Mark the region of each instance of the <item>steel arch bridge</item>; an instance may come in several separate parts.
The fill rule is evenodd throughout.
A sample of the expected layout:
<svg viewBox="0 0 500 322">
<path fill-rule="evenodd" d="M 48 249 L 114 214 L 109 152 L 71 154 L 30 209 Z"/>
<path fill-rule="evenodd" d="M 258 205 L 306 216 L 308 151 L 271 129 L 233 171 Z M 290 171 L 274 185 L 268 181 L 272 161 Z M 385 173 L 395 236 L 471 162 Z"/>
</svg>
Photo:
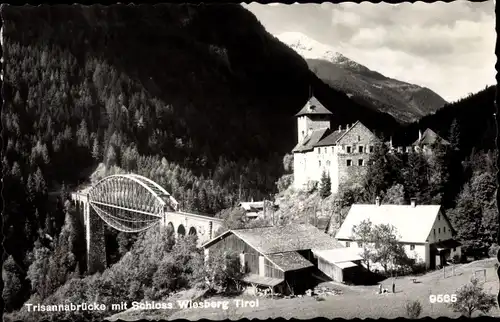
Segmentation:
<svg viewBox="0 0 500 322">
<path fill-rule="evenodd" d="M 199 245 L 211 239 L 222 225 L 222 220 L 215 218 L 180 211 L 179 204 L 168 191 L 152 180 L 136 174 L 118 174 L 105 177 L 89 188 L 72 194 L 72 199 L 76 203 L 77 209 L 82 216 L 85 227 L 87 246 L 87 264 L 90 272 L 104 269 L 106 260 L 104 237 L 104 222 L 118 231 L 131 233 L 143 231 L 158 224 L 170 227 L 174 232 L 176 237 L 187 234 L 197 235 Z"/>
</svg>

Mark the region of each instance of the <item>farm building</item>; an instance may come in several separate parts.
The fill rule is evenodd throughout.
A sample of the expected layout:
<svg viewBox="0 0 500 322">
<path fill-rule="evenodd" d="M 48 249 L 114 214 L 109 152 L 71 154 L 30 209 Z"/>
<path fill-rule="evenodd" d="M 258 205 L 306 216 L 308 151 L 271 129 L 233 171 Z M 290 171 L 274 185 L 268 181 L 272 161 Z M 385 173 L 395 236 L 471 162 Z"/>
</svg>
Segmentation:
<svg viewBox="0 0 500 322">
<path fill-rule="evenodd" d="M 338 248 L 345 249 L 340 243 L 312 225 L 304 224 L 298 225 L 275 226 L 258 228 L 229 230 L 202 245 L 207 259 L 213 251 L 234 252 L 240 255 L 242 268 L 245 273 L 242 281 L 256 287 L 264 287 L 280 293 L 302 293 L 314 283 L 314 275 L 321 272 L 336 281 L 342 282 L 344 275 L 337 270 L 352 269 L 356 264 L 351 265 L 349 261 L 357 261 L 361 258 L 355 253 L 344 253 Z M 334 258 L 338 256 L 339 262 Z M 337 249 L 337 253 L 331 253 Z"/>
<path fill-rule="evenodd" d="M 361 250 L 362 244 L 352 236 L 353 227 L 366 220 L 372 221 L 372 225 L 389 224 L 396 228 L 400 243 L 404 244 L 404 248 L 408 256 L 424 263 L 427 268 L 433 268 L 444 265 L 455 257 L 461 257 L 461 244 L 455 240 L 455 230 L 439 205 L 417 205 L 414 199 L 410 205 L 404 205 L 380 204 L 379 197 L 374 204 L 353 204 L 336 235 L 336 239 L 346 247 Z"/>
<path fill-rule="evenodd" d="M 238 206 L 245 211 L 245 214 L 248 219 L 252 219 L 257 218 L 262 214 L 265 214 L 266 210 L 269 211 L 275 211 L 278 207 L 273 203 L 269 201 L 253 201 L 253 200 L 249 202 L 240 202 Z"/>
</svg>

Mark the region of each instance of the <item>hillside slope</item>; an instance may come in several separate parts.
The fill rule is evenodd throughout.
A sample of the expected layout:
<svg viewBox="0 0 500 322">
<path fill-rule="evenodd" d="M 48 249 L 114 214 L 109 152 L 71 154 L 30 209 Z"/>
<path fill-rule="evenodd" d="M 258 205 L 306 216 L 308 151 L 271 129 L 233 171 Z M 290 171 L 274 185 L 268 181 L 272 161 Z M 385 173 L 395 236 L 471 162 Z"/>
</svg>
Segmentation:
<svg viewBox="0 0 500 322">
<path fill-rule="evenodd" d="M 311 39 L 303 34 L 295 32 L 286 32 L 276 37 L 289 46 L 306 59 L 309 67 L 319 78 L 332 87 L 346 93 L 355 100 L 364 105 L 392 115 L 400 122 L 409 123 L 417 120 L 424 116 L 437 111 L 446 103 L 444 99 L 430 89 L 416 85 L 389 78 L 345 57 L 334 48 Z"/>
<path fill-rule="evenodd" d="M 136 146 L 139 154 L 168 156 L 168 160 L 207 175 L 219 162 L 221 157 L 231 161 L 280 158 L 296 144 L 294 115 L 306 102 L 310 84 L 333 112 L 338 123 L 352 122 L 359 118 L 381 128 L 395 123 L 391 117 L 368 109 L 348 99 L 342 92 L 321 88 L 322 84 L 308 69 L 306 62 L 296 53 L 267 33 L 255 17 L 239 5 L 205 6 L 175 5 L 137 6 L 84 6 L 3 7 L 4 35 L 6 40 L 5 59 L 7 64 L 5 97 L 9 100 L 19 95 L 18 103 L 35 101 L 38 93 L 43 99 L 44 105 L 31 104 L 29 108 L 36 112 L 25 119 L 25 124 L 32 124 L 32 118 L 42 116 L 42 124 L 49 118 L 57 123 L 56 130 L 70 126 L 74 133 L 79 119 L 85 118 L 90 132 L 94 133 L 106 152 L 110 141 Z M 58 120 L 52 118 L 60 114 L 63 108 L 71 115 Z M 65 91 L 58 97 L 52 97 L 56 90 Z M 121 151 L 115 151 L 119 163 Z M 26 134 L 34 130 L 27 125 Z M 8 108 L 15 114 L 16 109 Z"/>
</svg>

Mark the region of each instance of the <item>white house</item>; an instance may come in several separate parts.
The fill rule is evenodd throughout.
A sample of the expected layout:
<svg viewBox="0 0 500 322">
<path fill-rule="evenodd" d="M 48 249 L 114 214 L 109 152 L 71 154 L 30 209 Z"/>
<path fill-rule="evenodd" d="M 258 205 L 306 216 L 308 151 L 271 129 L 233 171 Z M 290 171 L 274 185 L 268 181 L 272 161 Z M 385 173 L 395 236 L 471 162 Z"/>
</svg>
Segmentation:
<svg viewBox="0 0 500 322">
<path fill-rule="evenodd" d="M 378 197 L 375 204 L 356 204 L 352 205 L 345 219 L 336 235 L 336 239 L 347 247 L 362 249 L 362 244 L 354 239 L 352 232 L 353 226 L 358 225 L 363 221 L 370 220 L 373 225 L 385 224 L 389 224 L 395 227 L 402 243 L 409 257 L 414 258 L 419 262 L 424 262 L 427 268 L 434 268 L 438 265 L 442 266 L 446 262 L 450 260 L 456 255 L 461 256 L 461 244 L 454 239 L 455 232 L 449 220 L 442 211 L 440 205 L 417 205 L 414 201 L 409 205 L 396 205 L 380 204 Z"/>
</svg>

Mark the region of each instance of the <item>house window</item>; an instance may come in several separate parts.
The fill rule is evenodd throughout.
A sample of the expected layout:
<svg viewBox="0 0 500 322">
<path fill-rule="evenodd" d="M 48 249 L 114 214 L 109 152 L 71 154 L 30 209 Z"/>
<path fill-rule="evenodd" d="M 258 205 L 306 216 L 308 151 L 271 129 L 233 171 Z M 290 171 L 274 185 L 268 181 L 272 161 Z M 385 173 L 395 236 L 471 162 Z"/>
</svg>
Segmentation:
<svg viewBox="0 0 500 322">
<path fill-rule="evenodd" d="M 410 250 L 415 250 L 415 245 L 411 244 L 410 246 Z"/>
<path fill-rule="evenodd" d="M 456 252 L 456 248 L 453 248 L 453 252 Z"/>
<path fill-rule="evenodd" d="M 372 153 L 373 153 L 374 149 L 374 147 L 373 146 L 369 146 L 369 152 Z"/>
<path fill-rule="evenodd" d="M 443 233 L 446 232 L 446 227 L 443 227 Z"/>
<path fill-rule="evenodd" d="M 361 138 L 358 134 L 358 142 L 361 141 Z"/>
<path fill-rule="evenodd" d="M 334 147 L 331 147 L 331 150 L 333 154 L 334 152 Z"/>
<path fill-rule="evenodd" d="M 441 218 L 440 213 L 438 216 L 438 222 Z"/>
<path fill-rule="evenodd" d="M 350 242 L 346 242 L 346 247 L 350 247 Z"/>
<path fill-rule="evenodd" d="M 352 160 L 348 159 L 347 162 L 347 166 L 351 166 L 352 164 Z"/>
<path fill-rule="evenodd" d="M 438 229 L 438 233 L 441 233 L 441 229 L 439 227 Z"/>
<path fill-rule="evenodd" d="M 324 153 L 327 153 L 327 148 L 325 146 L 324 151 Z"/>
<path fill-rule="evenodd" d="M 330 161 L 328 159 L 326 162 L 327 167 L 328 166 L 330 166 Z"/>
<path fill-rule="evenodd" d="M 433 229 L 434 237 L 436 234 L 436 229 Z"/>
<path fill-rule="evenodd" d="M 359 153 L 363 153 L 363 146 L 359 146 L 358 149 Z"/>
<path fill-rule="evenodd" d="M 321 168 L 321 161 L 319 161 L 319 165 Z"/>
<path fill-rule="evenodd" d="M 351 153 L 351 147 L 349 146 L 346 147 L 346 152 L 349 153 Z"/>
<path fill-rule="evenodd" d="M 364 160 L 363 159 L 359 159 L 358 161 L 358 165 L 361 166 L 365 165 L 364 164 Z"/>
<path fill-rule="evenodd" d="M 318 153 L 319 155 L 321 153 L 321 149 L 319 147 L 317 151 Z"/>
<path fill-rule="evenodd" d="M 358 248 L 360 248 L 364 245 L 363 244 L 362 242 L 357 242 Z"/>
</svg>

